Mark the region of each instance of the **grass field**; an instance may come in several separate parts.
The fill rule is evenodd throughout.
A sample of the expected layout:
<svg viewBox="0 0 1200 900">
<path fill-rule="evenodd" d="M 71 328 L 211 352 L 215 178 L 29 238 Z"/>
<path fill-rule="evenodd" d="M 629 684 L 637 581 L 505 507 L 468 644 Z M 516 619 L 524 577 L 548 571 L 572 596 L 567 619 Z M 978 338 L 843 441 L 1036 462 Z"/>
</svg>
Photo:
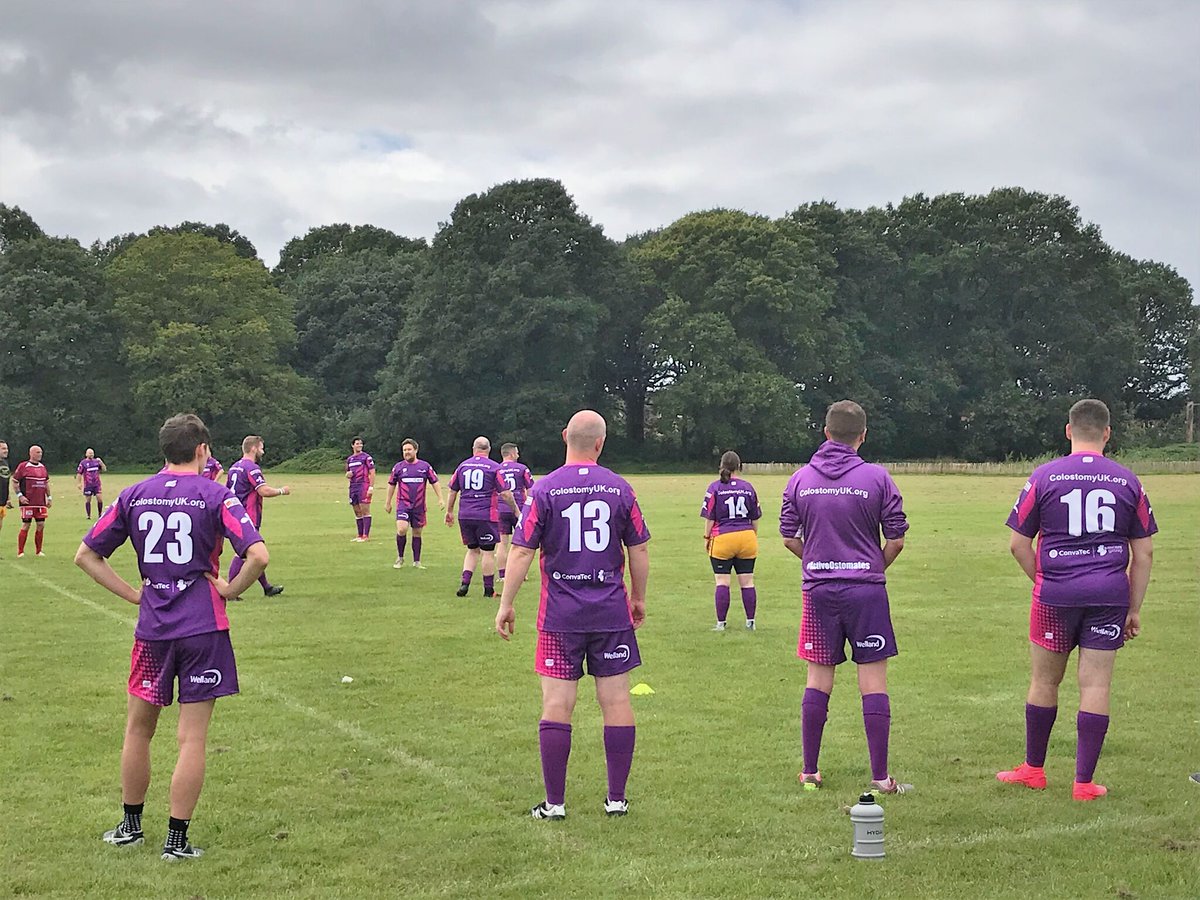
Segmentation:
<svg viewBox="0 0 1200 900">
<path fill-rule="evenodd" d="M 296 494 L 267 502 L 265 532 L 283 597 L 230 605 L 243 694 L 219 703 L 211 732 L 208 780 L 191 831 L 205 858 L 174 867 L 160 862 L 175 713 L 165 712 L 156 745 L 144 847 L 118 851 L 98 838 L 119 819 L 118 764 L 134 609 L 101 591 L 70 563 L 86 524 L 74 494 L 60 486 L 43 558 L 15 559 L 16 526 L 10 514 L 0 542 L 0 896 L 179 897 L 838 897 L 1200 897 L 1200 789 L 1186 781 L 1200 766 L 1200 618 L 1197 611 L 1200 478 L 1166 474 L 1145 479 L 1161 529 L 1141 637 L 1118 656 L 1111 730 L 1097 775 L 1112 791 L 1104 802 L 1071 802 L 1076 691 L 1069 674 L 1047 763 L 1051 789 L 1040 794 L 996 783 L 993 772 L 1022 758 L 1028 585 L 1009 556 L 1004 520 L 1022 480 L 1014 477 L 900 476 L 912 527 L 906 550 L 889 575 L 893 615 L 902 653 L 891 668 L 893 773 L 917 786 L 913 795 L 885 799 L 888 859 L 870 863 L 849 857 L 851 827 L 845 811 L 869 778 L 860 710 L 851 671 L 838 675 L 822 757 L 825 791 L 804 794 L 796 786 L 803 666 L 793 656 L 800 608 L 799 567 L 775 537 L 782 476 L 755 479 L 766 506 L 757 633 L 744 632 L 736 599 L 729 633 L 711 633 L 711 583 L 697 513 L 707 477 L 648 476 L 633 479 L 653 534 L 648 620 L 639 636 L 645 665 L 634 674 L 657 692 L 634 700 L 639 727 L 628 818 L 609 820 L 600 811 L 605 785 L 599 712 L 585 692 L 577 709 L 565 823 L 533 822 L 527 809 L 542 796 L 536 736 L 540 692 L 532 667 L 536 594 L 531 583 L 518 599 L 516 640 L 507 646 L 492 633 L 493 606 L 476 587 L 466 601 L 453 596 L 462 557 L 456 534 L 437 523 L 426 529 L 426 571 L 395 570 L 391 525 L 379 504 L 372 543 L 357 545 L 341 477 L 289 477 Z M 124 548 L 113 562 L 130 576 L 133 560 Z M 133 479 L 110 477 L 109 499 Z"/>
</svg>

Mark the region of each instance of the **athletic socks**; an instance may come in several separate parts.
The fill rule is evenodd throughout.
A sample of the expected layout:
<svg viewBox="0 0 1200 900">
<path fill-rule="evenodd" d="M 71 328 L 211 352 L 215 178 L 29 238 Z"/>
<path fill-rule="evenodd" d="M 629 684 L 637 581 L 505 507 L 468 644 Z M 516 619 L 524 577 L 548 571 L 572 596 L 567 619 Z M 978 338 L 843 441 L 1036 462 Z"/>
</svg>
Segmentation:
<svg viewBox="0 0 1200 900">
<path fill-rule="evenodd" d="M 745 587 L 741 589 L 741 596 L 746 618 L 749 621 L 755 619 L 757 600 L 756 589 L 753 587 Z"/>
<path fill-rule="evenodd" d="M 862 708 L 873 780 L 884 781 L 888 778 L 888 749 L 890 729 L 890 700 L 887 692 L 862 695 Z"/>
<path fill-rule="evenodd" d="M 717 585 L 715 589 L 715 603 L 716 619 L 720 624 L 726 621 L 730 605 L 730 587 L 727 585 Z"/>
<path fill-rule="evenodd" d="M 1077 740 L 1076 773 L 1075 782 L 1080 783 L 1091 783 L 1093 778 L 1109 724 L 1109 716 L 1080 711 L 1077 715 Z"/>
<path fill-rule="evenodd" d="M 370 528 L 371 530 L 372 516 L 367 516 L 363 517 L 364 524 L 363 529 L 364 527 L 363 536 L 369 538 Z"/>
<path fill-rule="evenodd" d="M 1025 762 L 1029 765 L 1040 769 L 1044 766 L 1050 735 L 1057 716 L 1057 707 L 1043 707 L 1027 703 L 1025 707 L 1026 729 L 1026 753 Z"/>
<path fill-rule="evenodd" d="M 470 586 L 473 576 L 473 571 L 463 570 L 461 578 L 461 582 L 463 586 Z"/>
<path fill-rule="evenodd" d="M 565 787 L 568 761 L 571 747 L 572 728 L 570 724 L 541 720 L 539 724 L 539 744 L 547 803 L 553 805 L 563 805 L 565 801 Z"/>
<path fill-rule="evenodd" d="M 818 763 L 823 731 L 827 719 L 829 699 L 830 695 L 815 688 L 806 688 L 802 702 L 802 749 L 805 773 L 812 774 L 819 771 Z"/>
<path fill-rule="evenodd" d="M 608 789 L 607 800 L 624 800 L 626 785 L 631 768 L 635 745 L 635 726 L 604 726 L 604 743 L 607 769 Z"/>
<path fill-rule="evenodd" d="M 356 520 L 357 533 L 360 538 L 364 536 L 364 517 L 358 516 L 357 515 Z"/>
<path fill-rule="evenodd" d="M 497 575 L 499 579 L 504 580 L 505 578 L 505 569 L 506 568 L 502 567 L 497 570 Z"/>
<path fill-rule="evenodd" d="M 27 541 L 28 533 L 27 529 L 18 530 L 18 553 L 24 553 Z"/>
<path fill-rule="evenodd" d="M 407 535 L 396 535 L 396 542 L 398 559 L 403 560 L 407 546 Z M 414 539 L 414 558 L 416 555 L 416 539 Z"/>
<path fill-rule="evenodd" d="M 135 804 L 123 803 L 124 811 L 124 817 L 122 825 L 122 830 L 128 834 L 133 834 L 142 831 L 142 816 L 144 808 L 144 803 Z"/>
<path fill-rule="evenodd" d="M 36 528 L 34 538 L 36 552 L 40 554 L 42 551 L 43 545 L 44 533 L 41 528 Z"/>
<path fill-rule="evenodd" d="M 92 502 L 90 498 L 85 498 L 85 507 L 86 515 L 90 521 L 91 516 L 91 512 Z"/>
<path fill-rule="evenodd" d="M 168 835 L 164 847 L 178 849 L 183 848 L 187 843 L 187 831 L 190 823 L 190 819 L 178 819 L 173 817 L 169 817 Z"/>
<path fill-rule="evenodd" d="M 265 592 L 269 590 L 272 587 L 266 576 L 265 572 L 259 576 L 258 581 L 259 584 Z"/>
<path fill-rule="evenodd" d="M 414 535 L 412 542 L 412 552 L 414 565 L 415 564 L 419 563 L 421 558 L 422 544 L 422 538 Z"/>
<path fill-rule="evenodd" d="M 494 593 L 494 576 L 490 575 L 482 575 L 484 593 L 489 594 Z"/>
</svg>

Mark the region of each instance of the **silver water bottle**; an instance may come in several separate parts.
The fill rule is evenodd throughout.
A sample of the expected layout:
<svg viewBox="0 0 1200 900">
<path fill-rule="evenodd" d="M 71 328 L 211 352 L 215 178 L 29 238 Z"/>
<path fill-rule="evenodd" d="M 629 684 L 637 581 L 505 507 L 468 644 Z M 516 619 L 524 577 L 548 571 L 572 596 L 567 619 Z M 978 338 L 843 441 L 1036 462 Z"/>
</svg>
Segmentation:
<svg viewBox="0 0 1200 900">
<path fill-rule="evenodd" d="M 861 859 L 884 859 L 884 812 L 882 807 L 877 803 L 873 794 L 868 792 L 861 795 L 858 803 L 850 809 L 850 817 L 853 825 L 854 839 L 852 856 Z"/>
</svg>

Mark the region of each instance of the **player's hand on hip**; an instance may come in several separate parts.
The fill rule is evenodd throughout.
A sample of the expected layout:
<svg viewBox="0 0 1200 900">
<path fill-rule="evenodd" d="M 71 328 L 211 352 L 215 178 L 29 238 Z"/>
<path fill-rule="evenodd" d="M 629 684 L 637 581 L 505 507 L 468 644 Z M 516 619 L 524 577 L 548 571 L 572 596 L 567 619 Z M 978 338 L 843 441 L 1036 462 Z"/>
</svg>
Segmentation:
<svg viewBox="0 0 1200 900">
<path fill-rule="evenodd" d="M 506 605 L 502 600 L 496 616 L 495 625 L 496 632 L 505 640 L 508 641 L 513 633 L 515 624 L 515 610 L 511 603 Z"/>
<path fill-rule="evenodd" d="M 1124 640 L 1131 640 L 1140 634 L 1140 612 L 1134 612 L 1130 611 L 1127 615 L 1124 627 Z"/>
<path fill-rule="evenodd" d="M 231 594 L 229 582 L 219 576 L 215 576 L 210 573 L 206 573 L 206 577 L 216 588 L 218 593 L 226 600 L 234 600 L 239 599 Z"/>
<path fill-rule="evenodd" d="M 635 630 L 641 627 L 645 620 L 645 602 L 643 598 L 642 600 L 635 600 L 631 601 L 630 608 L 632 623 Z"/>
</svg>

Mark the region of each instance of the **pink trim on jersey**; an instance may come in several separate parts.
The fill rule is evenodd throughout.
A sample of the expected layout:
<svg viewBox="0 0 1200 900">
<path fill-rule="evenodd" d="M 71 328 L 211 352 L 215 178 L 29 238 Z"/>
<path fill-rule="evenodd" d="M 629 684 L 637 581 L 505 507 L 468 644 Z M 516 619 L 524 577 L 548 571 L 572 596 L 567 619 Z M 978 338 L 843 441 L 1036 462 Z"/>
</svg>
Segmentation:
<svg viewBox="0 0 1200 900">
<path fill-rule="evenodd" d="M 1148 530 L 1150 525 L 1150 510 L 1147 496 L 1143 490 L 1140 495 L 1136 511 L 1139 523 L 1141 524 L 1143 531 Z"/>
<path fill-rule="evenodd" d="M 495 488 L 503 487 L 497 477 L 493 479 L 494 483 L 494 489 L 491 496 L 490 511 L 490 517 L 489 521 L 498 521 L 499 507 L 499 493 Z"/>
<path fill-rule="evenodd" d="M 222 520 L 227 529 L 239 538 L 243 536 L 244 532 L 241 521 L 230 512 L 228 507 L 223 505 L 222 508 Z M 218 556 L 220 543 L 218 541 Z"/>
<path fill-rule="evenodd" d="M 539 632 L 543 630 L 546 614 L 549 595 L 549 590 L 548 581 L 545 568 L 545 555 L 539 553 L 540 590 L 539 609 L 537 623 L 537 628 Z"/>
<path fill-rule="evenodd" d="M 1040 601 L 1043 584 L 1043 573 L 1041 564 L 1040 547 L 1041 540 L 1039 539 L 1035 557 L 1035 574 L 1034 585 L 1032 593 L 1032 598 L 1035 603 Z"/>
<path fill-rule="evenodd" d="M 523 534 L 523 539 L 527 541 L 530 539 L 532 532 L 538 521 L 538 516 L 536 503 L 527 502 L 527 510 L 521 519 L 521 526 Z"/>
<path fill-rule="evenodd" d="M 1025 497 L 1021 502 L 1017 511 L 1018 519 L 1017 524 L 1022 527 L 1035 506 L 1036 500 L 1037 487 L 1035 483 L 1031 481 L 1030 488 Z"/>
<path fill-rule="evenodd" d="M 226 610 L 226 601 L 218 592 L 216 586 L 209 582 L 210 596 L 217 630 L 222 631 L 228 631 L 230 626 Z"/>
<path fill-rule="evenodd" d="M 645 532 L 644 520 L 635 496 L 634 495 L 630 514 L 632 523 L 639 537 L 643 536 Z"/>
<path fill-rule="evenodd" d="M 97 537 L 109 528 L 113 523 L 118 514 L 118 503 L 113 503 L 99 520 L 93 528 L 91 534 Z"/>
</svg>

